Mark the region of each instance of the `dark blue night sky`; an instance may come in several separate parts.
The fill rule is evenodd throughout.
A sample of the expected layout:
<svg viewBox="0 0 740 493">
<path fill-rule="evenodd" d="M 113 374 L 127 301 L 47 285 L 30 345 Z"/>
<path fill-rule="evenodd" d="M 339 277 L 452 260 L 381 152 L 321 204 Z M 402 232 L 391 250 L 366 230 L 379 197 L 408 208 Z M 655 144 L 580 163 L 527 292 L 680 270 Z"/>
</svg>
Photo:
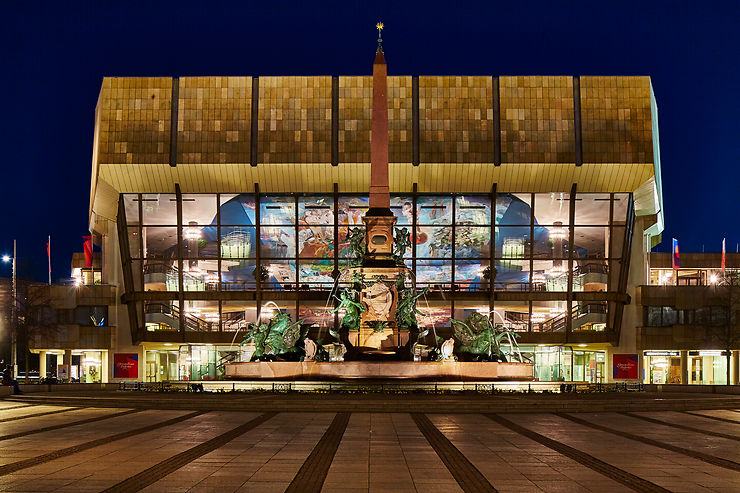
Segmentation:
<svg viewBox="0 0 740 493">
<path fill-rule="evenodd" d="M 19 277 L 46 279 L 46 236 L 52 234 L 54 279 L 68 277 L 71 252 L 82 250 L 82 237 L 87 232 L 94 111 L 102 76 L 241 75 L 370 75 L 376 36 L 374 24 L 382 19 L 390 74 L 593 75 L 650 75 L 658 102 L 666 227 L 660 251 L 669 251 L 671 236 L 679 239 L 681 251 L 719 251 L 724 236 L 731 252 L 740 240 L 740 123 L 740 5 L 736 2 L 586 2 L 395 2 L 301 2 L 294 4 L 274 1 L 226 3 L 216 2 L 4 2 L 0 17 L 2 108 L 2 203 L 4 228 L 0 237 L 0 253 L 11 252 L 13 238 L 18 238 Z M 1 267 L 0 276 L 9 276 L 9 268 Z"/>
</svg>

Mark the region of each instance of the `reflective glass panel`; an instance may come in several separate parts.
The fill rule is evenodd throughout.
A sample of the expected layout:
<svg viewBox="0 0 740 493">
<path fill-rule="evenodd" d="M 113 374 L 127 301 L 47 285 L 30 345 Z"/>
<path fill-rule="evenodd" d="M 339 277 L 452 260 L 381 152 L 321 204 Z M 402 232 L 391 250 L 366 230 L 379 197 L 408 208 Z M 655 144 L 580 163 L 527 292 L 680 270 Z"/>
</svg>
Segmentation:
<svg viewBox="0 0 740 493">
<path fill-rule="evenodd" d="M 220 250 L 222 258 L 228 259 L 235 258 L 254 258 L 256 253 L 255 242 L 256 232 L 254 227 L 244 226 L 221 226 L 221 239 Z M 205 231 L 204 236 L 208 237 Z"/>
<path fill-rule="evenodd" d="M 128 242 L 129 250 L 131 258 L 141 258 L 140 232 L 140 228 L 136 227 L 133 228 L 129 227 L 128 230 Z"/>
<path fill-rule="evenodd" d="M 295 287 L 296 279 L 296 267 L 294 261 L 268 260 L 262 262 L 263 267 L 267 270 L 268 279 L 265 284 L 265 287 L 269 289 L 282 289 Z"/>
<path fill-rule="evenodd" d="M 452 223 L 452 198 L 448 196 L 419 196 L 417 199 L 417 224 L 422 225 L 448 225 Z"/>
<path fill-rule="evenodd" d="M 495 270 L 492 270 L 492 276 L 494 283 L 494 289 L 498 291 L 528 291 L 530 279 L 529 264 L 529 259 L 501 259 L 495 261 Z"/>
<path fill-rule="evenodd" d="M 183 289 L 186 291 L 214 291 L 218 289 L 218 264 L 217 260 L 199 260 L 185 259 L 183 263 Z"/>
<path fill-rule="evenodd" d="M 455 254 L 456 258 L 478 258 L 490 256 L 490 234 L 491 230 L 490 226 L 484 227 L 457 226 L 455 233 Z"/>
<path fill-rule="evenodd" d="M 529 226 L 501 226 L 496 228 L 495 237 L 495 256 L 498 258 L 522 258 L 529 255 L 530 247 L 530 237 L 531 231 Z M 546 237 L 540 239 L 546 243 Z M 547 233 L 540 233 L 542 235 Z"/>
<path fill-rule="evenodd" d="M 609 227 L 602 227 L 594 226 L 592 227 L 576 227 L 574 231 L 574 246 L 573 250 L 575 259 L 594 258 L 606 258 L 606 247 L 609 243 Z"/>
<path fill-rule="evenodd" d="M 256 288 L 255 272 L 256 264 L 254 260 L 240 260 L 222 259 L 221 264 L 221 291 L 237 291 L 252 290 Z"/>
<path fill-rule="evenodd" d="M 231 332 L 238 331 L 243 331 L 249 323 L 255 322 L 257 313 L 255 301 L 223 301 L 221 310 L 222 326 L 222 330 Z"/>
<path fill-rule="evenodd" d="M 334 224 L 334 205 L 332 196 L 299 196 L 299 211 L 298 220 L 299 224 L 320 225 L 330 225 Z"/>
<path fill-rule="evenodd" d="M 123 194 L 123 201 L 125 210 L 125 214 L 127 225 L 130 226 L 135 225 L 139 223 L 139 205 L 138 194 Z"/>
<path fill-rule="evenodd" d="M 158 258 L 161 259 L 169 259 L 177 256 L 177 227 L 143 227 L 143 233 L 144 257 L 148 259 Z"/>
<path fill-rule="evenodd" d="M 468 195 L 466 196 L 460 196 L 456 197 L 456 202 L 455 211 L 456 216 L 455 220 L 456 224 L 465 225 L 491 225 L 490 198 L 485 196 Z"/>
<path fill-rule="evenodd" d="M 568 259 L 557 259 L 553 260 L 533 260 L 533 291 L 560 292 L 566 292 L 568 289 Z"/>
<path fill-rule="evenodd" d="M 602 194 L 598 193 L 586 193 L 582 194 L 578 194 L 575 206 L 575 224 L 580 225 L 609 225 L 610 203 L 610 194 L 606 193 Z"/>
<path fill-rule="evenodd" d="M 567 301 L 532 301 L 532 313 L 531 317 L 532 325 L 532 331 L 537 332 L 565 332 L 567 325 Z"/>
<path fill-rule="evenodd" d="M 361 218 L 367 210 L 369 201 L 367 196 L 339 196 L 338 213 L 339 224 L 350 225 L 363 225 Z"/>
<path fill-rule="evenodd" d="M 295 198 L 290 196 L 270 196 L 268 195 L 260 198 L 260 223 L 266 225 L 288 225 L 295 224 L 296 219 Z"/>
<path fill-rule="evenodd" d="M 216 194 L 182 194 L 183 225 L 194 223 L 200 225 L 217 225 L 216 208 Z"/>
<path fill-rule="evenodd" d="M 535 193 L 535 220 L 537 224 L 544 225 L 552 225 L 554 224 L 569 225 L 569 215 L 570 193 Z"/>
<path fill-rule="evenodd" d="M 613 214 L 613 218 L 614 224 L 623 225 L 626 223 L 626 217 L 629 204 L 629 194 L 623 193 L 615 193 L 614 196 Z"/>
<path fill-rule="evenodd" d="M 177 225 L 177 211 L 176 198 L 175 194 L 142 194 L 142 204 L 143 224 L 148 225 Z"/>
<path fill-rule="evenodd" d="M 266 258 L 295 258 L 296 246 L 295 226 L 262 226 L 260 230 L 261 240 L 261 255 Z"/>
<path fill-rule="evenodd" d="M 531 222 L 531 194 L 521 194 L 497 193 L 496 198 L 496 224 L 505 225 L 529 225 Z"/>
<path fill-rule="evenodd" d="M 333 226 L 318 226 L 313 225 L 309 226 L 299 226 L 299 242 L 298 246 L 299 252 L 299 256 L 303 258 L 333 258 L 334 254 L 334 230 Z"/>
<path fill-rule="evenodd" d="M 316 260 L 312 261 L 301 261 L 299 264 L 299 282 L 301 287 L 318 288 L 330 288 L 334 282 L 332 275 L 334 268 L 333 262 L 326 260 Z"/>
<path fill-rule="evenodd" d="M 409 196 L 395 196 L 391 196 L 391 209 L 397 220 L 396 226 L 404 225 L 409 226 L 413 224 L 413 199 Z"/>
<path fill-rule="evenodd" d="M 250 226 L 255 224 L 255 205 L 254 196 L 250 194 L 221 194 L 219 209 L 221 225 Z"/>
<path fill-rule="evenodd" d="M 441 226 L 419 227 L 417 231 L 416 240 L 416 250 L 417 258 L 450 258 L 452 251 L 452 234 L 451 227 Z"/>
<path fill-rule="evenodd" d="M 417 285 L 426 285 L 449 284 L 451 281 L 451 274 L 452 272 L 450 260 L 417 260 L 416 279 Z"/>
</svg>

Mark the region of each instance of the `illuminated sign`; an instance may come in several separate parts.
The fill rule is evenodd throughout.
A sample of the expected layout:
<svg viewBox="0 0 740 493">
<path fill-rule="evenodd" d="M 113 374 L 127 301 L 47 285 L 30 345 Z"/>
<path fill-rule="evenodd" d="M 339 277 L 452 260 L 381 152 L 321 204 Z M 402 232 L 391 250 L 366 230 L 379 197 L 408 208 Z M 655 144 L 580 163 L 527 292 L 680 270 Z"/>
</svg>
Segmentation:
<svg viewBox="0 0 740 493">
<path fill-rule="evenodd" d="M 680 355 L 680 351 L 645 351 L 643 356 L 664 356 L 679 357 Z"/>
</svg>

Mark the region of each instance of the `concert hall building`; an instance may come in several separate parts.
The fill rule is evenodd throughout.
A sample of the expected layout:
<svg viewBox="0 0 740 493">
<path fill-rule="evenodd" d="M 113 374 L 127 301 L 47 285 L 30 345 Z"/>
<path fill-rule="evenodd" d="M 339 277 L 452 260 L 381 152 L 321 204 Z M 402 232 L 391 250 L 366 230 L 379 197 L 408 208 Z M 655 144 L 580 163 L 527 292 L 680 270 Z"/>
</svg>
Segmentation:
<svg viewBox="0 0 740 493">
<path fill-rule="evenodd" d="M 280 308 L 314 326 L 310 335 L 330 341 L 328 330 L 340 322 L 331 293 L 339 272 L 349 263 L 348 229 L 359 225 L 368 204 L 372 94 L 372 76 L 104 77 L 95 113 L 89 227 L 101 252 L 99 282 L 82 285 L 81 290 L 102 290 L 99 299 L 109 299 L 106 321 L 93 330 L 110 332 L 86 351 L 95 352 L 110 382 L 126 377 L 147 381 L 217 378 L 247 324 Z M 637 354 L 636 331 L 642 316 L 632 300 L 637 285 L 646 284 L 644 262 L 647 250 L 660 239 L 663 223 L 657 108 L 649 76 L 416 76 L 392 75 L 388 77 L 389 161 L 391 204 L 398 226 L 408 228 L 412 237 L 406 264 L 413 270 L 418 288 L 429 287 L 419 323 L 433 328 L 424 343 L 434 345 L 434 336 L 451 337 L 450 318 L 462 319 L 472 311 L 494 312 L 495 320 L 517 330 L 522 351 L 535 365 L 535 378 L 545 381 L 612 381 L 613 354 Z M 131 373 L 118 370 L 125 360 Z"/>
</svg>

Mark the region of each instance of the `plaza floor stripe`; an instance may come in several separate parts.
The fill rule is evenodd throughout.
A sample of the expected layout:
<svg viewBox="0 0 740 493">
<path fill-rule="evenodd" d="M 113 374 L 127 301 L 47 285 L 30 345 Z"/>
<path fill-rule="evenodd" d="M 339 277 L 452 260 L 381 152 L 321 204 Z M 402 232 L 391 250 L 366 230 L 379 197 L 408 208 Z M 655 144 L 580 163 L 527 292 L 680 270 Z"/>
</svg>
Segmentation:
<svg viewBox="0 0 740 493">
<path fill-rule="evenodd" d="M 723 422 L 734 424 L 740 424 L 740 421 L 727 418 L 717 417 L 718 416 L 707 415 L 695 412 L 687 411 L 680 411 L 680 412 L 691 415 Z"/>
<path fill-rule="evenodd" d="M 670 491 L 658 485 L 605 462 L 587 453 L 547 437 L 513 422 L 496 414 L 485 414 L 489 419 L 511 430 L 537 442 L 599 473 L 636 491 L 645 492 L 666 492 Z"/>
<path fill-rule="evenodd" d="M 69 408 L 44 412 L 13 417 L 0 419 L 0 423 L 11 421 L 20 420 L 22 419 L 62 413 L 81 409 L 83 408 L 77 407 L 72 407 L 74 408 Z"/>
<path fill-rule="evenodd" d="M 62 449 L 38 456 L 0 466 L 0 476 L 6 475 L 17 471 L 31 467 L 92 448 L 98 446 L 108 444 L 108 443 L 151 431 L 163 427 L 169 426 L 205 413 L 205 411 L 197 411 L 168 420 L 128 431 L 105 437 Z M 132 412 L 128 412 L 124 414 L 129 414 Z"/>
<path fill-rule="evenodd" d="M 126 415 L 140 412 L 143 410 L 137 409 L 128 410 L 116 413 L 103 415 L 76 421 L 54 425 L 44 427 L 17 433 L 0 436 L 0 441 L 12 439 L 34 434 L 50 431 L 67 427 L 90 423 Z"/>
<path fill-rule="evenodd" d="M 165 460 L 139 473 L 102 491 L 113 492 L 119 493 L 136 492 L 143 489 L 202 456 L 226 444 L 232 440 L 257 427 L 279 413 L 271 412 L 261 415 L 231 430 Z"/>
<path fill-rule="evenodd" d="M 286 490 L 291 493 L 306 492 L 320 492 L 330 467 L 348 424 L 351 413 L 343 412 L 336 414 L 332 422 L 322 437 L 315 446 Z"/>
<path fill-rule="evenodd" d="M 652 423 L 660 425 L 672 427 L 688 431 L 736 441 L 740 441 L 740 437 L 735 435 L 731 435 L 713 431 L 692 427 L 691 426 L 673 423 L 645 416 L 640 415 L 630 412 L 623 412 L 619 413 L 629 417 L 643 420 Z"/>
<path fill-rule="evenodd" d="M 717 466 L 736 471 L 740 471 L 740 463 L 721 458 L 700 452 L 673 445 L 604 426 L 564 413 L 556 413 L 556 415 L 563 418 L 579 424 L 622 437 L 685 455 Z"/>
<path fill-rule="evenodd" d="M 0 411 L 3 411 L 17 409 L 27 407 L 35 406 L 38 404 L 21 404 L 21 405 L 6 407 L 4 407 L 0 408 Z"/>
<path fill-rule="evenodd" d="M 413 413 L 411 415 L 416 425 L 448 469 L 463 491 L 468 492 L 493 492 L 497 491 L 485 477 L 449 440 L 442 432 L 438 430 L 425 414 Z"/>
</svg>

